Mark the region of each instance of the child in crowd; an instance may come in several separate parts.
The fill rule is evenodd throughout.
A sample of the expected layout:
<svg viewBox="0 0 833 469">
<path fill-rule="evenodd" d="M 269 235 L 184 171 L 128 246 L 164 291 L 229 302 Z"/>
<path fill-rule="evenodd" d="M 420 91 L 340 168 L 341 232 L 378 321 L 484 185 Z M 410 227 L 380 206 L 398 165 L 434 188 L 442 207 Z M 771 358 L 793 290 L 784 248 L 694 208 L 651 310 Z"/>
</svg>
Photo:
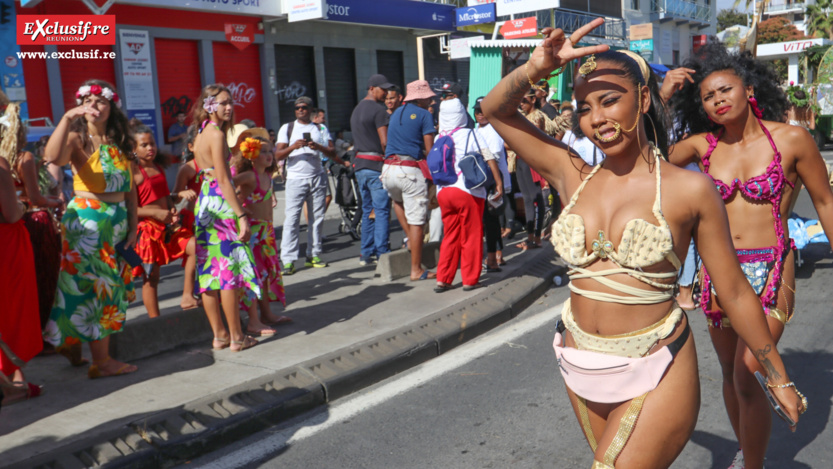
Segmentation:
<svg viewBox="0 0 833 469">
<path fill-rule="evenodd" d="M 175 182 L 173 192 L 178 195 L 181 199 L 178 205 L 178 212 L 180 219 L 180 224 L 193 232 L 195 224 L 194 205 L 202 183 L 202 178 L 199 167 L 194 157 L 194 142 L 197 132 L 196 127 L 190 126 L 184 141 L 183 150 L 181 157 L 183 162 L 178 171 Z M 190 242 L 186 248 L 186 256 L 183 261 L 184 275 L 183 295 L 181 301 L 181 309 L 186 310 L 194 309 L 201 306 L 201 300 L 195 297 L 196 269 L 196 261 L 194 249 L 195 245 Z M 182 207 L 183 200 L 188 204 Z"/>
<path fill-rule="evenodd" d="M 159 153 L 152 132 L 148 127 L 141 126 L 134 129 L 135 148 L 134 153 L 136 160 L 133 165 L 133 174 L 138 194 L 138 238 L 136 250 L 143 262 L 142 266 L 134 268 L 134 276 L 143 278 L 142 297 L 149 317 L 154 318 L 160 315 L 158 301 L 158 288 L 160 267 L 186 255 L 186 250 L 190 243 L 190 257 L 194 256 L 193 228 L 179 224 L 179 218 L 172 202 L 164 171 L 167 161 L 166 156 Z M 193 200 L 197 197 L 193 191 L 187 190 L 177 194 L 177 198 Z M 190 263 L 194 265 L 193 258 Z"/>
<path fill-rule="evenodd" d="M 240 301 L 240 308 L 247 311 L 249 319 L 246 333 L 260 337 L 276 335 L 277 331 L 272 326 L 292 322 L 287 316 L 274 316 L 270 310 L 270 302 L 277 302 L 286 305 L 275 233 L 273 224 L 272 187 L 271 174 L 276 170 L 277 162 L 274 156 L 274 148 L 268 138 L 268 134 L 265 129 L 255 128 L 242 133 L 233 149 L 235 156 L 234 175 L 234 184 L 238 192 L 238 197 L 245 209 L 249 211 L 252 235 L 250 240 L 255 262 L 255 269 L 262 288 L 262 295 L 259 301 L 251 294 L 243 294 Z M 257 314 L 258 303 L 260 307 L 260 315 Z"/>
</svg>

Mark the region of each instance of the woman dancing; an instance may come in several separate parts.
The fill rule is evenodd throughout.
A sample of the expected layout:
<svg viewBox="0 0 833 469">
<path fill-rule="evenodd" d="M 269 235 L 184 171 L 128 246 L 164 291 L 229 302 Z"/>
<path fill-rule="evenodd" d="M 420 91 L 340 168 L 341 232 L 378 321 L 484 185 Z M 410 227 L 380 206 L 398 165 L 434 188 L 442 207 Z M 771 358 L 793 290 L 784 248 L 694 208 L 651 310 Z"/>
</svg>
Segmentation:
<svg viewBox="0 0 833 469">
<path fill-rule="evenodd" d="M 98 80 L 88 80 L 76 91 L 76 101 L 79 106 L 68 111 L 61 119 L 47 143 L 45 154 L 46 160 L 61 166 L 71 163 L 74 174 L 75 196 L 68 205 L 62 219 L 63 246 L 57 292 L 49 320 L 44 331 L 44 339 L 62 350 L 83 342 L 89 343 L 93 361 L 88 371 L 90 379 L 135 372 L 138 367 L 117 361 L 109 356 L 109 336 L 122 330 L 128 305 L 135 297 L 132 275 L 129 266 L 116 252 L 116 246 L 132 247 L 136 243 L 137 208 L 136 193 L 128 156 L 133 152 L 133 139 L 129 136 L 127 118 L 119 107 L 119 98 L 112 84 Z"/>
<path fill-rule="evenodd" d="M 562 194 L 573 194 L 553 227 L 552 243 L 571 268 L 571 299 L 565 304 L 554 345 L 572 406 L 595 456 L 592 468 L 643 468 L 668 467 L 683 449 L 695 427 L 700 398 L 695 348 L 686 316 L 673 301 L 676 275 L 692 236 L 698 241 L 702 259 L 714 272 L 715 284 L 740 335 L 755 353 L 777 397 L 794 420 L 806 408 L 789 379 L 761 314 L 761 307 L 734 258 L 722 202 L 708 179 L 668 164 L 661 155 L 667 148 L 666 120 L 655 77 L 642 57 L 627 51 L 605 52 L 608 46 L 574 47 L 583 36 L 604 22 L 599 18 L 566 37 L 562 30 L 544 29 L 546 38 L 527 63 L 503 79 L 481 105 L 498 132 L 524 159 Z M 603 164 L 591 168 L 560 142 L 547 137 L 516 110 L 530 85 L 576 58 L 590 54 L 576 83 L 578 133 L 587 135 L 609 155 Z M 604 373 L 606 368 L 628 365 L 628 372 Z"/>
<path fill-rule="evenodd" d="M 194 143 L 195 162 L 201 168 L 200 173 L 203 179 L 195 209 L 195 226 L 198 292 L 202 294 L 203 305 L 214 333 L 213 348 L 217 350 L 228 348 L 235 353 L 256 345 L 257 341 L 242 332 L 238 299 L 241 288 L 244 294 L 252 293 L 260 299 L 261 291 L 256 276 L 252 251 L 249 246 L 250 228 L 247 215 L 236 196 L 228 162 L 228 148 L 225 137 L 233 121 L 233 103 L 230 91 L 222 84 L 213 84 L 205 87 L 197 101 L 193 115 L 194 124 L 201 130 Z M 219 300 L 222 305 L 228 325 L 228 331 L 223 324 Z"/>
<path fill-rule="evenodd" d="M 670 160 L 679 167 L 698 162 L 716 186 L 725 204 L 735 252 L 745 275 L 758 297 L 769 329 L 776 345 L 794 311 L 795 289 L 794 257 L 790 244 L 787 222 L 800 180 L 805 184 L 826 233 L 833 234 L 833 194 L 828 183 L 826 167 L 811 136 L 805 129 L 780 123 L 789 104 L 778 84 L 778 78 L 773 70 L 747 53 L 733 54 L 716 42 L 703 47 L 684 65 L 693 71 L 690 81 L 672 97 L 675 117 L 692 136 L 676 144 Z M 753 348 L 741 343 L 739 322 L 725 317 L 732 298 L 711 286 L 718 272 L 706 262 L 703 278 L 701 305 L 708 319 L 710 334 L 722 368 L 724 399 L 731 424 L 741 446 L 732 467 L 762 468 L 771 429 L 771 416 L 765 396 L 752 373 L 761 369 Z"/>
</svg>

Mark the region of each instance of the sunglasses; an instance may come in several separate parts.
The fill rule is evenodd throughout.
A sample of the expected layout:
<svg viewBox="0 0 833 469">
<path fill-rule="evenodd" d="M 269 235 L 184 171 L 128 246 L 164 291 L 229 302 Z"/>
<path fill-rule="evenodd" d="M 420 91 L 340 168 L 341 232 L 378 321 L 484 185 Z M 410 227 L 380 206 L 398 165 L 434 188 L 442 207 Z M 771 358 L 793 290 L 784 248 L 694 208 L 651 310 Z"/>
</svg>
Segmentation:
<svg viewBox="0 0 833 469">
<path fill-rule="evenodd" d="M 294 110 L 305 110 L 309 109 L 309 107 L 305 105 L 300 105 L 302 106 L 295 106 Z"/>
</svg>

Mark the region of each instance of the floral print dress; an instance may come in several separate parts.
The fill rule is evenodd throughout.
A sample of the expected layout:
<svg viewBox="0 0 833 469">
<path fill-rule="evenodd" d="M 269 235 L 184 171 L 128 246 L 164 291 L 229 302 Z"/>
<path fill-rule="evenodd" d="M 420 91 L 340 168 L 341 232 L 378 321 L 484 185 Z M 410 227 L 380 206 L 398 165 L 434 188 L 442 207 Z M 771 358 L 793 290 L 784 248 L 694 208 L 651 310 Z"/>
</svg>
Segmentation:
<svg viewBox="0 0 833 469">
<path fill-rule="evenodd" d="M 101 340 L 111 334 L 122 330 L 128 305 L 136 298 L 130 266 L 116 253 L 115 246 L 127 238 L 128 220 L 126 202 L 108 203 L 98 200 L 76 196 L 68 205 L 61 222 L 62 242 L 61 264 L 56 295 L 49 319 L 43 333 L 45 341 L 56 346 Z M 103 174 L 103 181 L 89 181 L 83 189 L 97 189 L 105 193 L 130 191 L 132 181 L 127 156 L 114 145 L 103 145 L 89 158 L 87 165 L 99 179 Z M 90 173 L 79 172 L 77 176 Z"/>
</svg>

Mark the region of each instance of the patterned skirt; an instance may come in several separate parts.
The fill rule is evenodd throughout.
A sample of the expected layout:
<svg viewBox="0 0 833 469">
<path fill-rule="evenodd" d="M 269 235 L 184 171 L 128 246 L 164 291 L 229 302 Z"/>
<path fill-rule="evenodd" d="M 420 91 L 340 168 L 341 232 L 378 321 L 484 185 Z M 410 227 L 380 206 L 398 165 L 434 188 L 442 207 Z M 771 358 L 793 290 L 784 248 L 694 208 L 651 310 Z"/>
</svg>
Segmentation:
<svg viewBox="0 0 833 469">
<path fill-rule="evenodd" d="M 12 224 L 0 223 L 0 242 L 3 247 L 0 251 L 0 265 L 5 266 L 0 271 L 0 295 L 2 295 L 3 307 L 0 317 L 0 337 L 20 359 L 25 362 L 30 360 L 42 350 L 42 343 L 38 313 L 38 297 L 33 250 L 23 220 Z M 4 353 L 0 352 L 0 372 L 8 376 L 18 369 Z"/>
<path fill-rule="evenodd" d="M 32 246 L 37 246 L 34 252 L 40 314 L 41 328 L 45 327 L 49 318 L 56 293 L 61 261 L 61 237 L 55 225 L 55 220 L 47 210 L 39 210 L 25 213 L 23 218 Z"/>
<path fill-rule="evenodd" d="M 57 293 L 50 316 L 43 334 L 46 341 L 56 346 L 101 340 L 113 333 L 121 331 L 129 303 L 136 299 L 130 266 L 116 254 L 115 247 L 127 237 L 128 222 L 126 202 L 110 203 L 76 196 L 68 205 L 61 224 L 63 243 Z"/>
<path fill-rule="evenodd" d="M 274 228 L 270 220 L 252 219 L 250 243 L 253 251 L 257 276 L 264 293 L 270 302 L 281 302 L 285 307 L 286 303 L 277 244 Z M 250 294 L 241 296 L 240 309 L 246 309 L 256 304 L 257 298 Z"/>
<path fill-rule="evenodd" d="M 196 243 L 197 293 L 220 290 L 244 289 L 244 297 L 251 291 L 255 298 L 260 298 L 261 291 L 255 271 L 253 255 L 249 245 L 238 240 L 237 218 L 230 206 L 223 196 L 217 180 L 206 176 L 203 180 L 200 193 L 195 206 L 195 233 Z"/>
</svg>

